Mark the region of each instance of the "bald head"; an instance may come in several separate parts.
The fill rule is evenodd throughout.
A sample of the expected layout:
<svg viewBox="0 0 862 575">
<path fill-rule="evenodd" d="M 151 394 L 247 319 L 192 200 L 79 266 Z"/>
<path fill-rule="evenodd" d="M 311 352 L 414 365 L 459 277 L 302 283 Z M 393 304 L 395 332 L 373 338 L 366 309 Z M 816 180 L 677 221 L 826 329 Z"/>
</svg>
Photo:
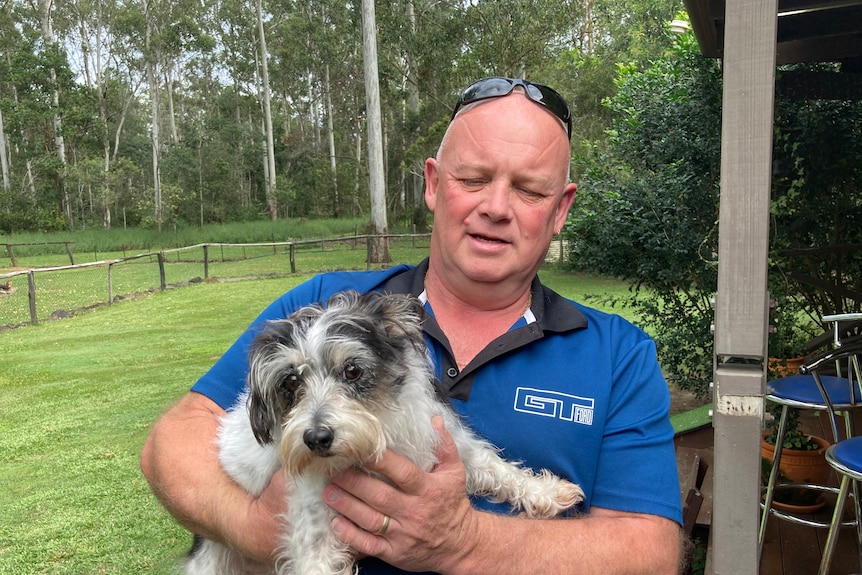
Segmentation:
<svg viewBox="0 0 862 575">
<path fill-rule="evenodd" d="M 567 137 L 566 126 L 559 117 L 546 108 L 532 100 L 524 92 L 523 87 L 516 86 L 510 94 L 502 97 L 480 100 L 463 106 L 457 109 L 442 139 L 436 155 L 436 161 L 441 162 L 445 156 L 445 150 L 453 140 L 453 133 L 457 134 L 461 128 L 461 123 L 466 119 L 469 126 L 477 125 L 488 137 L 494 137 L 497 132 L 503 132 L 503 136 L 511 136 L 514 142 L 517 136 L 531 136 L 535 145 L 544 145 L 564 150 L 564 156 L 559 161 L 564 170 L 563 184 L 569 181 L 571 150 Z"/>
</svg>

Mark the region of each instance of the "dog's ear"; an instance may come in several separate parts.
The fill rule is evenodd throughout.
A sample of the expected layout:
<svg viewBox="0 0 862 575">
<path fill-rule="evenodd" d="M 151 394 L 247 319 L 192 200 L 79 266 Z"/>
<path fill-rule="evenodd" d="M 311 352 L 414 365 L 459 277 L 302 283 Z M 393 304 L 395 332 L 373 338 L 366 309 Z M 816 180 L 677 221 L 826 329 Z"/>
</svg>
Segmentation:
<svg viewBox="0 0 862 575">
<path fill-rule="evenodd" d="M 403 294 L 374 294 L 371 305 L 373 315 L 379 317 L 381 326 L 389 337 L 405 337 L 415 343 L 424 344 L 421 327 L 424 316 L 424 308 L 421 302 L 415 297 Z"/>
<path fill-rule="evenodd" d="M 247 408 L 250 422 L 253 434 L 258 443 L 262 445 L 272 444 L 273 440 L 272 431 L 275 425 L 277 425 L 276 415 L 270 406 L 272 402 L 267 401 L 262 395 L 259 388 L 252 388 L 248 396 L 247 403 Z"/>
<path fill-rule="evenodd" d="M 283 366 L 277 359 L 278 354 L 295 345 L 295 341 L 312 317 L 319 314 L 320 310 L 305 308 L 300 313 L 292 315 L 289 319 L 270 322 L 266 327 L 254 340 L 249 351 L 249 370 L 247 378 L 248 395 L 247 408 L 254 436 L 261 445 L 272 443 L 274 435 L 286 410 L 292 402 L 292 398 L 280 397 L 284 390 L 280 384 Z"/>
</svg>

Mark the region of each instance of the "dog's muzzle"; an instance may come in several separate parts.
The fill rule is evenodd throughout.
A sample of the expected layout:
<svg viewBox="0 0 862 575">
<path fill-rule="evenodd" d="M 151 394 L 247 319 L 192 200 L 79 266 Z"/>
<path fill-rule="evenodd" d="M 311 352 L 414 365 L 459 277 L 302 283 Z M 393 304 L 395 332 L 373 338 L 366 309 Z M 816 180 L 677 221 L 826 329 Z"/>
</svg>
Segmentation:
<svg viewBox="0 0 862 575">
<path fill-rule="evenodd" d="M 303 434 L 303 441 L 308 448 L 318 456 L 326 457 L 331 455 L 330 451 L 334 438 L 334 433 L 330 428 L 322 426 L 307 429 Z"/>
</svg>

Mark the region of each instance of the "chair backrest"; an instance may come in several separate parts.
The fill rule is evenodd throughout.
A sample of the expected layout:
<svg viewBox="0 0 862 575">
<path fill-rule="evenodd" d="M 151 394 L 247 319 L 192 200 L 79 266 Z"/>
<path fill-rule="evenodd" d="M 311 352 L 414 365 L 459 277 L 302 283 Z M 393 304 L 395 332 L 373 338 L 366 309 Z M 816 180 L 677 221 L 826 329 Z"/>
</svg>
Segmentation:
<svg viewBox="0 0 862 575">
<path fill-rule="evenodd" d="M 848 392 L 845 398 L 849 397 L 849 407 L 862 406 L 862 372 L 860 368 L 862 352 L 862 342 L 847 342 L 841 347 L 829 350 L 806 360 L 800 368 L 800 373 L 812 375 L 823 398 L 829 412 L 834 437 L 837 442 L 839 438 L 835 408 L 836 403 L 848 405 L 846 400 L 838 401 L 832 396 L 835 392 L 835 387 L 828 384 L 823 378 L 829 374 L 834 373 L 845 381 L 847 386 L 844 391 Z M 852 429 L 848 429 L 847 434 L 851 435 Z M 851 418 L 847 418 L 849 426 Z"/>
</svg>

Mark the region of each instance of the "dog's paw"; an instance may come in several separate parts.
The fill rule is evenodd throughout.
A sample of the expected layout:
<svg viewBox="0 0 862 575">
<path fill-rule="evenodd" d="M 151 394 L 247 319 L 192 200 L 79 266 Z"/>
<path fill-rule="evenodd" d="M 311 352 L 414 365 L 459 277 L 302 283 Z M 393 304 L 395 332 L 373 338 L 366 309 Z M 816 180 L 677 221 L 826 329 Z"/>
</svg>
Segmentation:
<svg viewBox="0 0 862 575">
<path fill-rule="evenodd" d="M 579 486 L 555 475 L 545 470 L 535 476 L 536 489 L 528 489 L 523 496 L 517 503 L 522 509 L 525 515 L 532 518 L 547 518 L 554 517 L 565 511 L 574 507 L 584 499 L 584 492 Z"/>
</svg>

